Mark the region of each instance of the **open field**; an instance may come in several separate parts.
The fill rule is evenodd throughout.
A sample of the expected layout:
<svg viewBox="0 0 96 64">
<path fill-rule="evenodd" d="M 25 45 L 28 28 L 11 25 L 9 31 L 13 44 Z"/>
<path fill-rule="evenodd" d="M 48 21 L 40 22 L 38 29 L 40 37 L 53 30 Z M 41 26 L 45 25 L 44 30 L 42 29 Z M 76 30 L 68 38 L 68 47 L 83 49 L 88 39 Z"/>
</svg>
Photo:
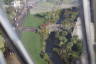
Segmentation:
<svg viewBox="0 0 96 64">
<path fill-rule="evenodd" d="M 22 35 L 22 40 L 24 44 L 27 49 L 27 50 L 32 58 L 33 60 L 34 62 L 35 60 L 35 64 L 46 64 L 43 59 L 41 59 L 39 55 L 40 55 L 40 51 L 42 47 L 42 42 L 41 42 L 39 34 L 31 32 L 23 32 Z"/>
<path fill-rule="evenodd" d="M 44 60 L 40 58 L 40 52 L 42 48 L 42 44 L 43 44 L 41 40 L 41 38 L 39 34 L 34 32 L 22 32 L 22 34 L 21 38 L 25 46 L 25 47 L 29 53 L 35 63 L 36 64 L 46 64 Z M 32 15 L 28 15 L 25 19 L 23 25 L 24 26 L 37 27 L 44 22 L 44 20 L 40 18 L 38 18 Z"/>
<path fill-rule="evenodd" d="M 36 17 L 37 16 L 31 15 L 29 15 L 25 18 L 23 26 L 36 27 L 37 27 L 42 24 L 43 24 L 44 20 L 44 19 Z"/>
</svg>

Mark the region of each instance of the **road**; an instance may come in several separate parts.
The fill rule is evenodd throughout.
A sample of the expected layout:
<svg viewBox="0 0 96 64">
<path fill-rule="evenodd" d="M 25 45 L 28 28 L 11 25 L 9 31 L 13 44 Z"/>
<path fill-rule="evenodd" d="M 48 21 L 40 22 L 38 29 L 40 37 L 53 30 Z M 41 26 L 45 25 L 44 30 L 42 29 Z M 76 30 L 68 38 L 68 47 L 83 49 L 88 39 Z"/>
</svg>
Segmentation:
<svg viewBox="0 0 96 64">
<path fill-rule="evenodd" d="M 13 22 L 14 20 L 13 26 L 15 26 L 17 28 L 21 27 L 23 23 L 23 20 L 27 14 L 29 10 L 30 9 L 26 7 L 22 9 L 20 14 L 17 14 L 15 18 L 14 16 Z"/>
<path fill-rule="evenodd" d="M 24 31 L 29 32 L 36 32 L 37 28 L 33 27 L 24 27 L 23 26 L 22 31 L 26 32 Z"/>
<path fill-rule="evenodd" d="M 74 7 L 76 7 L 76 5 L 66 4 L 59 5 L 55 5 L 48 3 L 44 2 L 46 3 L 41 3 L 37 4 L 34 8 L 31 9 L 31 14 L 41 13 L 53 11 L 53 7 L 54 9 L 54 11 L 58 9 L 64 9 Z"/>
<path fill-rule="evenodd" d="M 23 21 L 25 17 L 26 17 L 32 7 L 33 9 L 35 4 L 36 5 L 40 0 L 34 0 L 36 1 L 32 0 L 28 0 L 26 3 L 26 4 L 20 12 L 18 13 L 17 14 L 14 18 L 13 21 L 14 21 L 13 26 L 15 26 L 17 32 L 20 32 L 18 34 L 23 30 L 28 31 L 29 30 L 30 32 L 31 29 L 27 27 L 27 28 L 24 27 L 23 29 Z M 32 26 L 31 28 L 33 28 Z M 31 6 L 31 4 L 32 4 L 32 5 Z M 32 31 L 33 31 L 33 30 L 32 29 Z"/>
</svg>

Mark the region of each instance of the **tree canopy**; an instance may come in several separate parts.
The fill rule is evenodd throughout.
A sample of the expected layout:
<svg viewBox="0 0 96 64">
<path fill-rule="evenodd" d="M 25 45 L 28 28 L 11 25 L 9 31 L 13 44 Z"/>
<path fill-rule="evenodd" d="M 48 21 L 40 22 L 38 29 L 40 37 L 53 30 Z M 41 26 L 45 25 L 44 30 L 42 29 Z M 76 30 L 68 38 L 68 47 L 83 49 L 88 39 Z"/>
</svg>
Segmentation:
<svg viewBox="0 0 96 64">
<path fill-rule="evenodd" d="M 9 4 L 14 0 L 4 0 L 5 4 Z"/>
<path fill-rule="evenodd" d="M 60 42 L 58 46 L 59 46 L 59 48 L 55 48 L 53 49 L 54 52 L 57 53 L 61 58 L 64 61 L 65 64 L 72 64 L 74 60 L 79 59 L 82 52 L 82 48 L 83 48 L 82 41 L 78 39 L 78 36 L 71 36 L 70 38 L 67 38 L 67 36 L 69 36 L 68 34 L 69 34 L 67 31 L 61 31 L 61 32 L 59 32 L 59 33 L 57 32 L 57 34 L 58 36 L 55 37 L 59 38 Z M 67 33 L 66 32 L 67 32 Z M 71 35 L 71 34 L 70 34 Z"/>
</svg>

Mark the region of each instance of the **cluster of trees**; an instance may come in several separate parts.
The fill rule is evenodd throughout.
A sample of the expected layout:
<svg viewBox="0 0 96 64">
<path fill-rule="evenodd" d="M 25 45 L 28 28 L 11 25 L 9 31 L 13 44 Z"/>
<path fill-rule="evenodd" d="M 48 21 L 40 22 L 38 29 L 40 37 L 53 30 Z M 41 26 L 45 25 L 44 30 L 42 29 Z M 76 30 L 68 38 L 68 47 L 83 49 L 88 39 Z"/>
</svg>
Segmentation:
<svg viewBox="0 0 96 64">
<path fill-rule="evenodd" d="M 4 0 L 5 4 L 9 4 L 14 0 Z"/>
<path fill-rule="evenodd" d="M 78 19 L 75 17 L 77 17 L 79 12 L 77 11 L 75 11 L 70 8 L 71 9 L 66 9 L 64 15 L 65 18 L 64 19 L 62 23 L 62 25 L 65 27 L 62 27 L 62 31 L 56 32 L 56 36 L 60 41 L 58 45 L 57 43 L 57 48 L 53 48 L 53 51 L 59 55 L 62 60 L 63 60 L 65 64 L 75 64 L 75 61 L 78 59 L 80 59 L 80 55 L 81 57 L 83 47 L 82 42 L 79 38 L 78 40 L 78 36 L 72 36 L 72 34 L 76 21 L 75 23 L 76 20 L 74 19 Z"/>
<path fill-rule="evenodd" d="M 14 7 L 10 6 L 8 7 L 6 7 L 6 12 L 8 16 L 9 21 L 10 20 L 13 20 L 14 16 L 16 16 L 16 9 Z"/>
<path fill-rule="evenodd" d="M 50 22 L 55 23 L 60 17 L 61 10 L 55 10 L 57 11 L 53 11 L 48 13 L 49 21 L 52 21 Z"/>
<path fill-rule="evenodd" d="M 63 31 L 56 32 L 56 33 L 55 37 L 60 40 L 60 42 L 55 44 L 56 47 L 54 47 L 52 48 L 53 52 L 57 54 L 57 56 L 58 54 L 60 58 L 64 63 L 65 64 L 75 64 L 75 63 L 78 59 L 79 61 L 82 53 L 83 47 L 82 41 L 79 39 L 78 40 L 78 36 L 72 36 L 70 32 L 70 31 L 65 30 Z M 52 64 L 52 60 L 50 59 L 48 55 L 45 51 L 45 49 L 43 49 L 40 54 L 41 58 L 43 58 L 46 62 L 47 60 L 48 64 Z"/>
<path fill-rule="evenodd" d="M 53 23 L 55 23 L 59 18 L 61 10 L 57 10 L 55 11 L 43 13 L 39 14 L 41 13 L 34 15 L 40 18 L 44 18 L 46 20 L 44 21 L 49 21 Z"/>
<path fill-rule="evenodd" d="M 41 58 L 42 58 L 49 64 L 53 64 L 52 60 L 49 58 L 48 54 L 43 51 L 42 50 L 40 54 Z"/>
<path fill-rule="evenodd" d="M 74 63 L 78 58 L 79 60 L 82 53 L 82 47 L 83 49 L 82 41 L 78 39 L 78 36 L 71 36 L 70 32 L 66 31 L 61 31 L 59 32 L 55 32 L 57 33 L 56 36 L 60 41 L 60 43 L 55 45 L 57 45 L 57 47 L 52 49 L 54 50 L 53 51 L 59 55 L 62 60 L 63 60 L 65 64 L 76 64 Z"/>
<path fill-rule="evenodd" d="M 14 19 L 13 18 L 16 14 L 16 10 L 12 5 L 11 7 L 11 2 L 15 0 L 3 0 L 6 5 L 9 5 L 5 7 L 7 15 L 8 15 L 8 19 L 10 20 Z"/>
<path fill-rule="evenodd" d="M 63 64 L 75 64 L 75 61 L 78 59 L 80 59 L 80 55 L 81 57 L 83 47 L 82 42 L 79 38 L 78 40 L 78 36 L 72 36 L 72 33 L 76 22 L 74 21 L 76 18 L 77 15 L 78 17 L 78 11 L 74 11 L 70 8 L 71 9 L 66 9 L 64 13 L 64 17 L 65 17 L 62 23 L 63 27 L 59 28 L 62 30 L 57 32 L 56 33 L 55 37 L 58 39 L 59 39 L 60 42 L 56 44 L 55 45 L 57 46 L 52 49 L 54 52 L 55 53 L 59 55 L 61 60 L 65 63 Z M 51 21 L 52 23 L 56 23 L 56 22 L 60 17 L 61 11 L 63 10 L 58 10 L 54 12 L 48 12 L 45 14 L 40 14 L 36 16 L 41 17 L 42 17 L 46 19 L 47 21 Z M 45 50 L 44 48 L 41 52 L 41 56 L 44 58 L 46 58 L 49 62 L 50 59 L 45 51 Z M 45 41 L 44 43 L 46 44 Z"/>
<path fill-rule="evenodd" d="M 65 9 L 64 17 L 66 17 L 63 19 L 66 19 L 62 22 L 67 21 L 73 22 L 76 21 L 77 18 L 79 14 L 79 10 L 78 12 L 79 8 L 73 7 L 74 8 Z"/>
</svg>

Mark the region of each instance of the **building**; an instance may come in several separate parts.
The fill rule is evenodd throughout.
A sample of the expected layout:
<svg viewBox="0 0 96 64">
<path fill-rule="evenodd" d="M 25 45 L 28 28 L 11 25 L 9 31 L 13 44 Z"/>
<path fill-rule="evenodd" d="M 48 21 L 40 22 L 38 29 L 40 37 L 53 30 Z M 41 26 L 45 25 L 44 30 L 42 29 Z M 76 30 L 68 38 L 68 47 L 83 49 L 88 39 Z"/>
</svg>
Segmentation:
<svg viewBox="0 0 96 64">
<path fill-rule="evenodd" d="M 80 18 L 78 18 L 76 24 L 72 33 L 72 36 L 76 35 L 76 37 L 77 35 L 79 39 L 82 39 L 82 31 L 81 22 Z"/>
<path fill-rule="evenodd" d="M 22 8 L 23 4 L 22 5 L 22 1 L 18 0 L 13 0 L 15 1 L 11 2 L 11 5 L 16 8 Z"/>
</svg>

